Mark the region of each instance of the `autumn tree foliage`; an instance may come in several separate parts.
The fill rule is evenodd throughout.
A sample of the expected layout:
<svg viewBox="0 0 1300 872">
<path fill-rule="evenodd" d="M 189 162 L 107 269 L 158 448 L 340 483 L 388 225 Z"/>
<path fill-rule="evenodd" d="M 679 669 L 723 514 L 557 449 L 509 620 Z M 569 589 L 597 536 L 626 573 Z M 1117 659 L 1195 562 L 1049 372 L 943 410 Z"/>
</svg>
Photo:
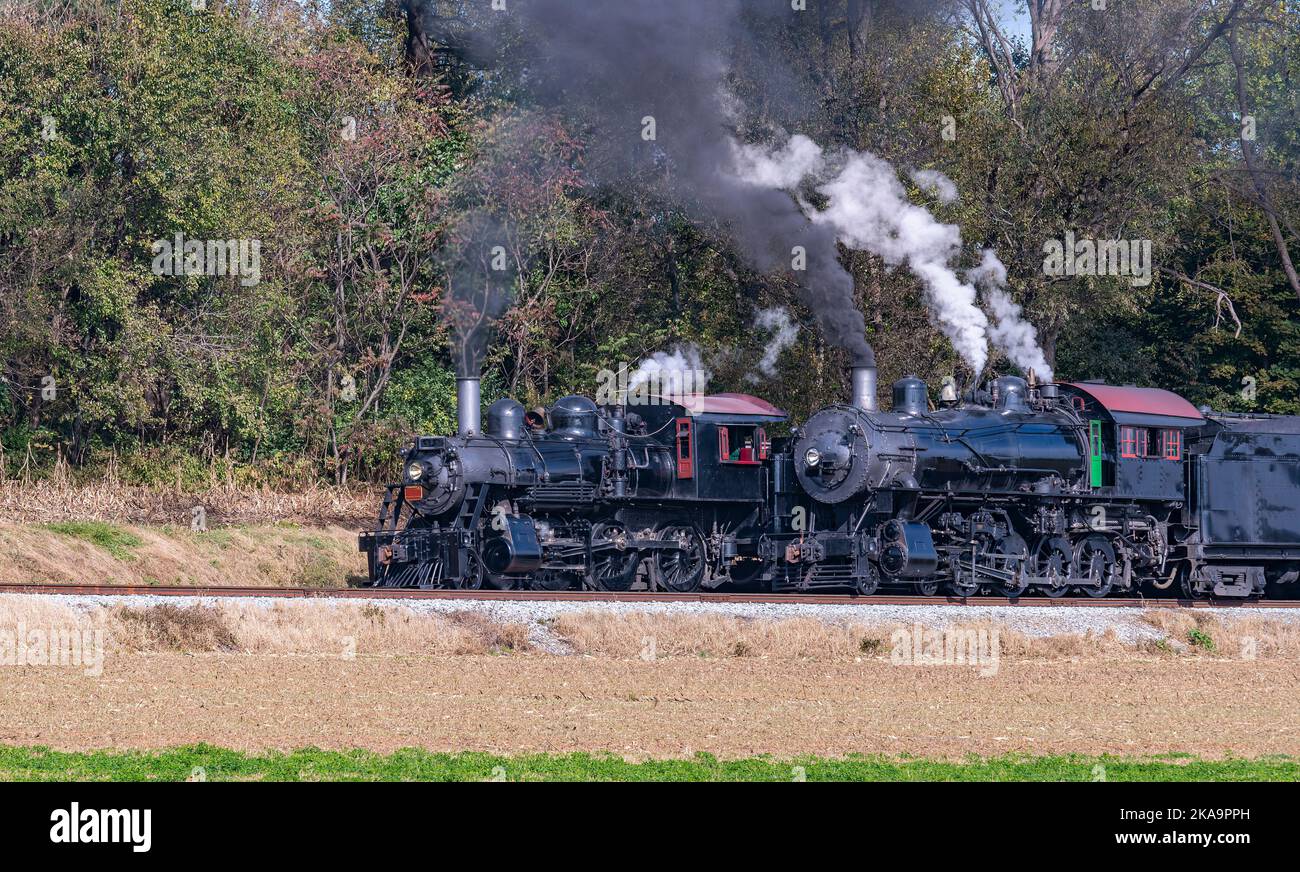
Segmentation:
<svg viewBox="0 0 1300 872">
<path fill-rule="evenodd" d="M 595 389 L 597 372 L 688 341 L 702 348 L 716 389 L 760 393 L 796 415 L 843 396 L 842 352 L 824 342 L 789 278 L 748 269 L 724 227 L 659 195 L 658 175 L 670 171 L 648 146 L 638 176 L 605 185 L 581 107 L 542 106 L 531 98 L 528 37 L 487 5 L 439 0 L 335 0 L 325 3 L 158 0 L 10 0 L 0 13 L 0 466 L 46 470 L 62 458 L 89 477 L 112 465 L 137 481 L 202 480 L 216 465 L 244 480 L 277 484 L 387 478 L 405 437 L 452 429 L 458 318 L 479 329 L 485 399 L 509 392 L 531 405 Z M 1009 282 L 1061 377 L 1154 383 L 1227 409 L 1300 413 L 1300 234 L 1300 21 L 1293 6 L 1265 0 L 1148 0 L 1103 4 L 1027 0 L 1024 37 L 983 0 L 829 0 L 792 15 L 788 3 L 744 3 L 744 37 L 726 47 L 736 135 L 749 140 L 802 131 L 827 147 L 872 150 L 902 170 L 937 169 L 955 181 L 961 197 L 948 204 L 911 189 L 942 220 L 960 224 L 969 246 L 996 246 L 1010 270 Z M 842 250 L 886 382 L 913 370 L 930 380 L 970 376 L 928 318 L 917 278 L 866 253 Z M 1044 243 L 1066 233 L 1152 241 L 1157 271 L 1147 287 L 1108 276 L 1051 276 L 1042 269 Z M 179 234 L 186 240 L 255 240 L 261 244 L 258 281 L 226 272 L 158 272 L 154 246 Z M 802 328 L 770 378 L 755 371 L 770 334 L 754 326 L 758 311 L 784 305 Z M 500 251 L 506 269 L 486 282 L 479 268 Z"/>
</svg>

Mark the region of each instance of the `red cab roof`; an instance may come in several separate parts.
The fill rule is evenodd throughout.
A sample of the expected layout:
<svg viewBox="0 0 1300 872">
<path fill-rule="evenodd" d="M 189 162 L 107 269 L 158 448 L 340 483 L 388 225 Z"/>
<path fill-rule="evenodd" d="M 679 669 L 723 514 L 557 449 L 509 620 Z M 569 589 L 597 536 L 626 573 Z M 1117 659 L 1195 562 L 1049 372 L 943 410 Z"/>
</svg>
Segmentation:
<svg viewBox="0 0 1300 872">
<path fill-rule="evenodd" d="M 762 399 L 749 395 L 738 393 L 721 393 L 712 395 L 691 394 L 669 397 L 671 401 L 683 406 L 693 414 L 729 414 L 754 416 L 785 417 L 786 413 Z"/>
<path fill-rule="evenodd" d="M 1090 396 L 1111 413 L 1133 413 L 1186 418 L 1198 421 L 1204 420 L 1203 415 L 1188 401 L 1176 394 L 1162 389 L 1089 383 L 1066 383 L 1072 387 Z"/>
</svg>

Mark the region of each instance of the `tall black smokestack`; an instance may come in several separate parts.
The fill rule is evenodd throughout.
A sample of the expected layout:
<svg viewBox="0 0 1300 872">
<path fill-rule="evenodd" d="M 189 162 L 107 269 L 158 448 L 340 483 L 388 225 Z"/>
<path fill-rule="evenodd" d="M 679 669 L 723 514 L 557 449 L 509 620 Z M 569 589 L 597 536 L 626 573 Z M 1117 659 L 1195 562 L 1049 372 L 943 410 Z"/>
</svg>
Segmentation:
<svg viewBox="0 0 1300 872">
<path fill-rule="evenodd" d="M 481 430 L 481 415 L 480 382 L 478 376 L 457 377 L 457 404 L 458 432 L 460 436 L 466 437 L 478 435 Z"/>
<path fill-rule="evenodd" d="M 860 358 L 850 369 L 852 392 L 852 406 L 867 411 L 877 411 L 877 395 L 878 373 L 873 359 L 869 362 Z"/>
</svg>

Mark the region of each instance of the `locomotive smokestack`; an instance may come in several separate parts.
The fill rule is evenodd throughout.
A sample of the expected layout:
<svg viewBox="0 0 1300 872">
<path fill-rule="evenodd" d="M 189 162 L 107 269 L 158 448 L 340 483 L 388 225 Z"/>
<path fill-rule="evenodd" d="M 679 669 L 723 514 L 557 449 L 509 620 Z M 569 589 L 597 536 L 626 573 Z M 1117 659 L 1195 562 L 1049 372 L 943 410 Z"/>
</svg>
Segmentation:
<svg viewBox="0 0 1300 872">
<path fill-rule="evenodd" d="M 480 384 L 480 378 L 476 377 L 457 377 L 457 399 L 458 433 L 462 436 L 478 435 L 481 431 Z"/>
<path fill-rule="evenodd" d="M 877 407 L 876 395 L 877 391 L 877 370 L 874 364 L 856 363 L 850 368 L 852 388 L 852 406 L 867 411 L 875 411 Z"/>
</svg>

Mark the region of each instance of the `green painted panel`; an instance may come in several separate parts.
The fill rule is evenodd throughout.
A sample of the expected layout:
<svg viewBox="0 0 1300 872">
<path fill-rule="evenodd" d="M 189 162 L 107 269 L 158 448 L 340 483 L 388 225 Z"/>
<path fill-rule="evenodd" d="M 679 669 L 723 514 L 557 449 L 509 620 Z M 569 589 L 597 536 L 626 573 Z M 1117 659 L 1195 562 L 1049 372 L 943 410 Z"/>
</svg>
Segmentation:
<svg viewBox="0 0 1300 872">
<path fill-rule="evenodd" d="M 1102 422 L 1098 420 L 1090 420 L 1090 485 L 1095 488 L 1102 486 L 1103 455 L 1102 438 Z"/>
</svg>

